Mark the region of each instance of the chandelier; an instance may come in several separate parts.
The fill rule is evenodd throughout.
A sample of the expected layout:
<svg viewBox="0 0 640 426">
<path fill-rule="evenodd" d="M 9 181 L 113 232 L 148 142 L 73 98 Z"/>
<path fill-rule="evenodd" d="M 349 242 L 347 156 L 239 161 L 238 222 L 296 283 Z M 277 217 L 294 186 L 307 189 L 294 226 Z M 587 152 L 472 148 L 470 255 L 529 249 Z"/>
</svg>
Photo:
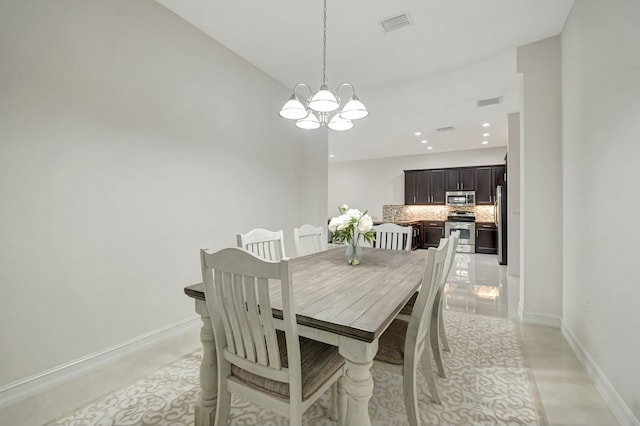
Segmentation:
<svg viewBox="0 0 640 426">
<path fill-rule="evenodd" d="M 323 59 L 322 82 L 319 90 L 314 94 L 310 86 L 304 83 L 299 83 L 294 87 L 292 95 L 279 112 L 280 116 L 287 119 L 296 120 L 295 125 L 300 128 L 311 130 L 326 125 L 332 130 L 341 131 L 351 129 L 353 125 L 353 121 L 367 116 L 368 112 L 366 108 L 356 95 L 354 87 L 349 83 L 339 85 L 334 94 L 330 91 L 326 83 L 326 62 L 327 0 L 324 0 L 323 35 Z M 346 104 L 342 105 L 338 92 L 345 87 L 351 88 L 351 97 Z M 297 92 L 302 86 L 310 93 L 308 98 L 301 97 Z"/>
</svg>

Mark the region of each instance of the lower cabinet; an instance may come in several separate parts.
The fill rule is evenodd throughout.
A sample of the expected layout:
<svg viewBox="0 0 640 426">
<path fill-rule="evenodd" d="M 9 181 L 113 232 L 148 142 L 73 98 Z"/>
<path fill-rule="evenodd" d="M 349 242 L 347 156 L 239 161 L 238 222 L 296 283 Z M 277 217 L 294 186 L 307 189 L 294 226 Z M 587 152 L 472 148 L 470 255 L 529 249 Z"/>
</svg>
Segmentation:
<svg viewBox="0 0 640 426">
<path fill-rule="evenodd" d="M 411 249 L 414 250 L 420 247 L 422 231 L 421 233 L 421 227 L 419 223 L 412 225 L 412 240 Z"/>
<path fill-rule="evenodd" d="M 481 223 L 476 223 L 476 228 L 475 251 L 477 253 L 493 254 L 497 254 L 497 229 L 495 223 L 483 223 L 479 222 Z"/>
<path fill-rule="evenodd" d="M 443 221 L 422 221 L 422 242 L 421 247 L 424 248 L 434 247 L 438 247 L 440 243 L 440 239 L 445 236 L 445 227 Z"/>
</svg>

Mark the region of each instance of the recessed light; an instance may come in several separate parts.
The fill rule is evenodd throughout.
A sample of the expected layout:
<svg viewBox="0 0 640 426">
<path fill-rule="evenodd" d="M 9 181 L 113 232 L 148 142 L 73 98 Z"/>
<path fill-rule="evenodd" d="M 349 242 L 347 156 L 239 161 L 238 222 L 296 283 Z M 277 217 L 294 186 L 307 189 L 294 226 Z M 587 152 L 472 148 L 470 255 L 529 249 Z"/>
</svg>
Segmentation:
<svg viewBox="0 0 640 426">
<path fill-rule="evenodd" d="M 486 122 L 482 124 L 482 127 L 489 127 L 490 125 L 490 123 Z"/>
<path fill-rule="evenodd" d="M 490 133 L 482 133 L 484 134 L 481 136 L 486 137 L 490 136 Z"/>
<path fill-rule="evenodd" d="M 425 140 L 422 140 L 421 143 L 423 144 L 425 144 L 429 141 Z"/>
<path fill-rule="evenodd" d="M 330 158 L 334 158 L 336 156 L 334 154 L 330 154 L 329 156 Z"/>
<path fill-rule="evenodd" d="M 426 148 L 429 150 L 432 150 L 434 148 L 430 146 Z"/>
<path fill-rule="evenodd" d="M 489 142 L 485 140 L 486 141 L 482 141 L 483 146 L 484 144 L 488 144 Z"/>
<path fill-rule="evenodd" d="M 421 136 L 422 133 L 419 131 L 418 131 L 413 134 L 416 136 Z"/>
</svg>

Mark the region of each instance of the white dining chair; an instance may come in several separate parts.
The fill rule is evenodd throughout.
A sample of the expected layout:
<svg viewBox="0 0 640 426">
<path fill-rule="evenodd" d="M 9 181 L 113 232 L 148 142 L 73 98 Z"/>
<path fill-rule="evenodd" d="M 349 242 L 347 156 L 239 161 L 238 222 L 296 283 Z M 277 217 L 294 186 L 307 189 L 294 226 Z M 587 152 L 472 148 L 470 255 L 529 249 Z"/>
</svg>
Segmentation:
<svg viewBox="0 0 640 426">
<path fill-rule="evenodd" d="M 447 257 L 446 255 L 445 264 L 439 287 L 434 300 L 434 304 L 432 314 L 432 320 L 435 325 L 430 332 L 430 337 L 434 354 L 434 358 L 439 376 L 445 378 L 446 376 L 443 364 L 441 350 L 450 351 L 449 345 L 444 326 L 443 312 L 444 306 L 444 289 L 454 261 L 460 234 L 460 231 L 455 231 L 447 238 L 443 238 L 439 241 L 441 245 L 448 241 Z M 397 317 L 401 319 L 408 320 L 414 307 L 417 296 L 417 292 L 403 308 Z M 439 345 L 442 341 L 442 347 Z"/>
<path fill-rule="evenodd" d="M 409 425 L 414 426 L 420 425 L 417 394 L 417 368 L 420 363 L 429 388 L 431 399 L 434 403 L 441 404 L 431 365 L 431 354 L 433 350 L 431 344 L 432 314 L 434 298 L 439 287 L 441 278 L 444 271 L 449 240 L 445 240 L 438 248 L 429 248 L 427 255 L 421 288 L 418 294 L 409 322 L 396 318 L 382 335 L 379 340 L 379 348 L 375 358 L 374 366 L 385 366 L 394 370 L 401 370 L 403 377 L 403 392 Z"/>
<path fill-rule="evenodd" d="M 288 258 L 277 262 L 264 260 L 241 248 L 227 248 L 214 253 L 207 250 L 201 250 L 201 262 L 207 308 L 211 315 L 217 355 L 218 386 L 215 425 L 226 425 L 229 418 L 232 394 L 289 418 L 291 425 L 301 425 L 303 413 L 329 388 L 336 385 L 343 373 L 344 359 L 339 355 L 337 347 L 299 336 L 294 308 L 292 276 Z M 273 319 L 269 285 L 279 285 L 282 299 L 282 320 Z M 341 420 L 346 408 L 337 409 L 335 400 L 333 414 Z M 342 402 L 345 398 L 335 398 Z"/>
<path fill-rule="evenodd" d="M 408 251 L 411 250 L 412 240 L 412 235 L 413 227 L 405 227 L 391 223 L 384 223 L 382 224 L 373 226 L 373 230 L 375 231 L 375 247 L 378 248 L 392 250 L 404 250 Z"/>
<path fill-rule="evenodd" d="M 297 256 L 304 256 L 322 251 L 327 250 L 327 239 L 326 232 L 324 227 L 305 224 L 298 228 L 293 229 L 294 240 Z"/>
<path fill-rule="evenodd" d="M 434 300 L 432 316 L 432 324 L 437 332 L 430 335 L 431 343 L 434 350 L 434 356 L 439 376 L 444 378 L 446 376 L 442 360 L 440 342 L 442 342 L 442 350 L 446 351 L 450 351 L 450 349 L 444 326 L 443 311 L 444 289 L 453 264 L 460 235 L 460 231 L 453 231 L 448 238 L 448 243 L 447 255 L 445 261 L 443 273 Z M 442 238 L 441 245 L 443 240 L 447 240 Z"/>
<path fill-rule="evenodd" d="M 277 261 L 287 257 L 285 252 L 283 230 L 273 231 L 261 228 L 256 228 L 245 234 L 237 234 L 237 246 L 255 254 L 260 257 L 266 260 Z"/>
</svg>

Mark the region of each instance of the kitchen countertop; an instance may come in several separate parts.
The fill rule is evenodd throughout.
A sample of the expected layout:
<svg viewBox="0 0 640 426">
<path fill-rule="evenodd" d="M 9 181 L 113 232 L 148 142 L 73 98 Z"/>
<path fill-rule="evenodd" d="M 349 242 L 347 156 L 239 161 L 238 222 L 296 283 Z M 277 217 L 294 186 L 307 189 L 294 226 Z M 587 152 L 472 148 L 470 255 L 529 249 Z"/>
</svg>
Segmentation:
<svg viewBox="0 0 640 426">
<path fill-rule="evenodd" d="M 411 220 L 409 221 L 396 221 L 392 222 L 388 221 L 373 221 L 374 226 L 375 225 L 379 225 L 385 223 L 393 223 L 402 226 L 406 226 L 415 224 L 419 224 L 423 221 L 419 220 Z"/>
<path fill-rule="evenodd" d="M 416 224 L 420 224 L 423 222 L 445 222 L 453 220 L 439 219 L 434 220 L 413 220 L 397 221 L 393 222 L 389 221 L 383 221 L 377 220 L 372 222 L 375 225 L 379 225 L 385 223 L 394 223 L 401 226 L 406 226 Z M 473 223 L 480 224 L 491 224 L 495 225 L 495 223 L 491 221 L 483 221 L 477 220 Z"/>
</svg>

